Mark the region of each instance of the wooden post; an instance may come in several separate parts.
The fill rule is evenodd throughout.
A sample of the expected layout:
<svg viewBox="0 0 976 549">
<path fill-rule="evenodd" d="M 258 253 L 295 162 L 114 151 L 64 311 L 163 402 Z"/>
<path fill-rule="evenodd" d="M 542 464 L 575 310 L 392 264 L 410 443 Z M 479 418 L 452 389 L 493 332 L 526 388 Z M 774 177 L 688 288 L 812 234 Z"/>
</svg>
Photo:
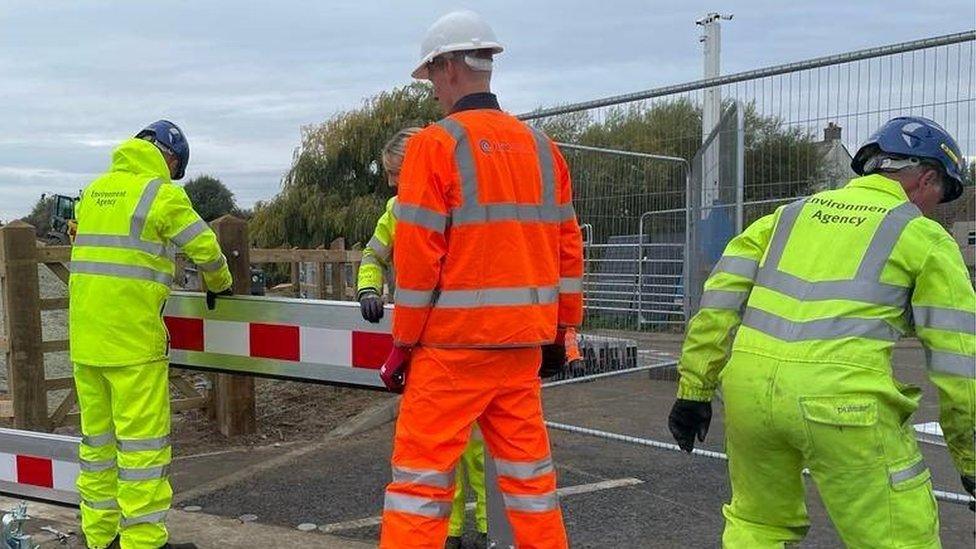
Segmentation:
<svg viewBox="0 0 976 549">
<path fill-rule="evenodd" d="M 256 433 L 255 389 L 253 377 L 227 374 L 216 374 L 213 395 L 218 428 L 223 435 L 231 436 Z M 225 215 L 212 222 L 211 226 L 216 234 L 228 263 L 233 279 L 233 290 L 235 294 L 250 295 L 249 239 L 246 222 L 230 215 Z M 218 298 L 217 307 L 221 304 Z"/>
<path fill-rule="evenodd" d="M 332 299 L 341 301 L 346 299 L 345 292 L 344 269 L 344 263 L 335 262 L 331 264 L 331 291 Z M 330 249 L 335 250 L 345 250 L 345 241 L 343 237 L 339 237 L 332 241 L 330 245 Z"/>
<path fill-rule="evenodd" d="M 359 262 L 352 262 L 351 265 L 352 265 L 353 297 L 354 301 L 356 298 L 356 292 L 358 288 L 359 270 L 361 263 Z M 357 241 L 351 248 L 352 251 L 361 251 L 362 247 L 361 243 Z M 383 291 L 383 287 L 378 289 L 382 298 Z"/>
<path fill-rule="evenodd" d="M 8 385 L 13 401 L 15 428 L 30 430 L 48 430 L 48 425 L 40 303 L 35 227 L 20 221 L 14 221 L 0 229 L 0 257 L 4 319 L 7 332 L 7 347 Z"/>
<path fill-rule="evenodd" d="M 297 262 L 291 262 L 291 280 L 293 288 L 293 296 L 298 298 L 301 294 L 300 272 L 301 263 Z"/>
</svg>

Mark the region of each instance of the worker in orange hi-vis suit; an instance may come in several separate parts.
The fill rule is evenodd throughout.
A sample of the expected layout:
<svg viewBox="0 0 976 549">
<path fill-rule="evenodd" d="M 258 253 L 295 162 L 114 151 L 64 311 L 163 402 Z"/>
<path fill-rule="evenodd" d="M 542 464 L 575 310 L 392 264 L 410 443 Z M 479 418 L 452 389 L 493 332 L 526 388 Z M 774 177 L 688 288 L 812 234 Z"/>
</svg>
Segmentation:
<svg viewBox="0 0 976 549">
<path fill-rule="evenodd" d="M 431 26 L 422 48 L 423 58 L 413 77 L 431 80 L 437 100 L 449 115 L 410 139 L 400 175 L 395 252 L 396 291 L 393 332 L 396 348 L 380 374 L 391 389 L 405 379 L 392 459 L 393 479 L 386 491 L 380 547 L 442 548 L 447 537 L 457 462 L 477 421 L 498 472 L 498 483 L 518 548 L 566 548 L 568 544 L 556 491 L 556 478 L 542 414 L 540 370 L 555 374 L 566 365 L 565 336 L 558 328 L 577 328 L 582 320 L 582 238 L 571 202 L 572 193 L 568 168 L 556 145 L 545 135 L 501 110 L 489 88 L 493 55 L 502 50 L 489 26 L 475 12 L 451 12 Z M 401 371 L 397 358 L 409 355 L 409 372 Z"/>
</svg>

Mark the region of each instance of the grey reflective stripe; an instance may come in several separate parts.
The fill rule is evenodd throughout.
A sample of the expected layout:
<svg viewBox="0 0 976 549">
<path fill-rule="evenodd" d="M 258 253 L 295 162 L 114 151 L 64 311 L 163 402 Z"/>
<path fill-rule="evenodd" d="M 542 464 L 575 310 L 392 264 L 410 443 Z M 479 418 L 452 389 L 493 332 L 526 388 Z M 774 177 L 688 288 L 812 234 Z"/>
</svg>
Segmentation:
<svg viewBox="0 0 976 549">
<path fill-rule="evenodd" d="M 169 465 L 143 468 L 127 468 L 119 467 L 119 480 L 132 481 L 153 480 L 163 478 L 168 475 Z"/>
<path fill-rule="evenodd" d="M 530 512 L 543 512 L 555 510 L 559 508 L 559 502 L 557 494 L 554 491 L 547 494 L 536 496 L 503 494 L 504 504 L 507 509 L 512 510 Z"/>
<path fill-rule="evenodd" d="M 436 122 L 455 139 L 454 159 L 457 166 L 460 178 L 462 201 L 459 211 L 477 207 L 479 203 L 478 198 L 478 184 L 473 155 L 465 129 L 461 124 L 454 120 L 446 118 Z"/>
<path fill-rule="evenodd" d="M 209 226 L 202 219 L 198 219 L 171 238 L 171 241 L 181 248 L 185 247 L 191 241 L 198 236 L 209 230 Z"/>
<path fill-rule="evenodd" d="M 970 355 L 966 355 L 943 351 L 937 351 L 925 348 L 927 367 L 934 372 L 963 377 L 972 379 L 976 379 L 976 357 Z"/>
<path fill-rule="evenodd" d="M 390 247 L 382 242 L 375 236 L 373 236 L 368 243 L 367 247 L 373 250 L 377 257 L 384 260 L 388 260 L 390 253 Z"/>
<path fill-rule="evenodd" d="M 99 472 L 115 468 L 117 464 L 116 458 L 113 458 L 96 461 L 91 461 L 79 458 L 79 464 L 81 471 L 90 472 Z"/>
<path fill-rule="evenodd" d="M 540 130 L 533 127 L 529 127 L 533 134 L 540 166 L 540 173 L 542 184 L 542 205 L 551 207 L 557 205 L 556 194 L 556 187 L 554 161 L 549 138 Z"/>
<path fill-rule="evenodd" d="M 862 259 L 855 278 L 865 280 L 879 281 L 883 269 L 891 255 L 894 247 L 908 223 L 917 217 L 922 216 L 919 210 L 912 202 L 906 202 L 889 211 L 878 227 Z"/>
<path fill-rule="evenodd" d="M 167 250 L 163 244 L 144 241 L 138 238 L 134 239 L 129 236 L 83 234 L 75 237 L 73 244 L 74 246 L 97 247 L 105 247 L 127 249 L 135 249 L 156 256 L 166 256 Z"/>
<path fill-rule="evenodd" d="M 361 266 L 368 265 L 376 265 L 380 267 L 384 266 L 380 262 L 380 261 L 376 256 L 371 254 L 367 255 L 363 254 L 361 261 Z"/>
<path fill-rule="evenodd" d="M 721 272 L 741 276 L 754 281 L 758 267 L 758 262 L 752 259 L 734 256 L 723 256 L 716 264 L 709 276 L 713 276 L 717 273 Z"/>
<path fill-rule="evenodd" d="M 221 255 L 218 259 L 208 262 L 200 263 L 196 265 L 201 271 L 208 272 L 215 272 L 223 268 L 226 264 L 226 260 L 225 256 Z"/>
<path fill-rule="evenodd" d="M 806 199 L 802 199 L 794 202 L 786 206 L 782 211 L 774 232 L 767 254 L 763 268 L 765 270 L 777 270 L 785 249 L 786 243 L 791 233 L 800 212 L 805 204 Z"/>
<path fill-rule="evenodd" d="M 928 470 L 923 460 L 921 460 L 907 468 L 890 473 L 890 481 L 892 485 L 895 485 L 912 479 L 923 474 Z"/>
<path fill-rule="evenodd" d="M 392 472 L 392 478 L 394 483 L 417 484 L 442 488 L 449 488 L 453 486 L 455 481 L 455 471 L 444 472 L 435 470 L 424 470 L 407 468 L 394 466 Z"/>
<path fill-rule="evenodd" d="M 461 188 L 461 205 L 451 212 L 451 223 L 456 225 L 505 221 L 559 223 L 570 213 L 574 213 L 570 204 L 568 213 L 564 207 L 556 204 L 556 189 L 553 157 L 548 138 L 542 133 L 530 127 L 536 145 L 541 185 L 541 204 L 507 203 L 482 204 L 479 200 L 479 189 L 474 157 L 475 153 L 466 131 L 460 123 L 452 119 L 446 118 L 436 123 L 455 139 L 454 159 L 459 173 Z"/>
<path fill-rule="evenodd" d="M 417 225 L 428 229 L 438 233 L 443 233 L 446 229 L 448 217 L 446 215 L 424 207 L 404 204 L 398 200 L 394 206 L 395 214 L 398 220 Z"/>
<path fill-rule="evenodd" d="M 523 480 L 533 479 L 553 472 L 554 470 L 551 455 L 541 460 L 529 462 L 521 462 L 498 459 L 494 459 L 498 475 Z"/>
<path fill-rule="evenodd" d="M 117 443 L 119 451 L 135 451 L 158 450 L 164 449 L 170 445 L 170 441 L 168 436 L 148 439 L 118 439 Z"/>
<path fill-rule="evenodd" d="M 102 510 L 118 510 L 119 506 L 116 499 L 110 499 L 98 501 L 91 501 L 83 499 L 82 498 L 81 503 L 91 509 Z"/>
<path fill-rule="evenodd" d="M 83 435 L 81 438 L 81 444 L 94 448 L 106 446 L 113 444 L 115 441 L 115 435 L 111 432 L 107 432 L 96 435 Z"/>
<path fill-rule="evenodd" d="M 485 205 L 466 208 L 459 208 L 452 213 L 452 223 L 456 225 L 505 221 L 532 222 L 540 222 L 555 223 L 563 220 L 560 209 L 554 206 L 542 206 L 530 204 L 494 203 Z"/>
<path fill-rule="evenodd" d="M 384 509 L 386 511 L 401 512 L 437 518 L 449 518 L 452 505 L 452 501 L 441 501 L 428 498 L 409 495 L 386 491 Z"/>
<path fill-rule="evenodd" d="M 558 288 L 554 287 L 524 287 L 522 288 L 495 288 L 476 290 L 443 290 L 438 295 L 435 304 L 436 308 L 467 308 L 489 306 L 510 306 L 547 304 L 556 303 L 558 299 Z"/>
<path fill-rule="evenodd" d="M 154 179 L 148 183 L 144 189 L 136 208 L 134 211 L 130 228 L 130 235 L 136 239 L 140 239 L 152 205 L 162 185 L 162 181 L 158 179 Z"/>
<path fill-rule="evenodd" d="M 163 522 L 169 510 L 160 511 L 135 517 L 122 517 L 120 524 L 122 528 L 124 528 L 139 524 L 152 523 L 159 523 Z"/>
<path fill-rule="evenodd" d="M 136 279 L 159 283 L 167 286 L 171 285 L 173 279 L 172 275 L 144 267 L 112 263 L 84 261 L 70 261 L 69 268 L 71 273 L 84 274 L 89 274 L 113 276 Z"/>
<path fill-rule="evenodd" d="M 860 301 L 868 303 L 898 307 L 904 307 L 910 298 L 910 288 L 880 282 L 876 280 L 844 280 L 811 282 L 781 271 L 770 271 L 763 269 L 758 276 L 757 284 L 801 301 L 818 301 L 839 299 Z"/>
<path fill-rule="evenodd" d="M 832 340 L 853 337 L 891 341 L 897 341 L 901 335 L 896 329 L 882 319 L 873 319 L 837 317 L 807 321 L 794 321 L 747 306 L 742 322 L 743 325 L 784 341 Z"/>
<path fill-rule="evenodd" d="M 582 293 L 582 278 L 560 278 L 559 289 L 560 293 Z"/>
<path fill-rule="evenodd" d="M 751 293 L 747 291 L 705 290 L 700 301 L 700 308 L 721 309 L 739 311 L 743 308 L 750 294 Z"/>
<path fill-rule="evenodd" d="M 425 307 L 432 304 L 434 293 L 433 289 L 429 291 L 411 290 L 403 288 L 396 288 L 394 296 L 394 301 L 396 305 L 402 305 L 412 307 Z"/>
<path fill-rule="evenodd" d="M 576 213 L 573 204 L 570 202 L 559 206 L 559 221 L 576 220 Z"/>
<path fill-rule="evenodd" d="M 970 334 L 976 334 L 976 314 L 968 311 L 947 308 L 926 306 L 912 306 L 912 313 L 916 326 L 935 329 L 959 332 Z"/>
</svg>

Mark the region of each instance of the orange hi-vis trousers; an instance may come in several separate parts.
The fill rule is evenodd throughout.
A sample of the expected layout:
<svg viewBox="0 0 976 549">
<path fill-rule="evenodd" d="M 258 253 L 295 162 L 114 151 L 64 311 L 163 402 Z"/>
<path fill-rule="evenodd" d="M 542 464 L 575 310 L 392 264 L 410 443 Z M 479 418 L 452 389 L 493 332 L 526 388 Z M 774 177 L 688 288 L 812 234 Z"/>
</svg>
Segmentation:
<svg viewBox="0 0 976 549">
<path fill-rule="evenodd" d="M 473 423 L 477 421 L 497 470 L 498 481 L 517 546 L 521 549 L 567 548 L 568 544 L 556 490 L 556 478 L 542 413 L 540 380 L 538 374 L 542 353 L 538 347 L 491 350 L 418 347 L 414 350 L 397 424 L 392 462 L 393 480 L 387 487 L 380 542 L 380 548 L 422 548 L 441 549 L 445 543 L 455 487 L 455 468 L 468 442 Z"/>
</svg>

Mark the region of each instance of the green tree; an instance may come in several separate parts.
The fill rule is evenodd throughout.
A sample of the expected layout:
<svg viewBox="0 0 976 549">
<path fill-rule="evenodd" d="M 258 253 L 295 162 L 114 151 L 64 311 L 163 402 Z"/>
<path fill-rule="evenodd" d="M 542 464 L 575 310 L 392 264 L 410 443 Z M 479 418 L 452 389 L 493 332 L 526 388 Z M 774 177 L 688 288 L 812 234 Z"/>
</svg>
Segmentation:
<svg viewBox="0 0 976 549">
<path fill-rule="evenodd" d="M 368 241 L 377 219 L 382 213 L 386 200 L 393 194 L 379 165 L 382 146 L 398 130 L 411 125 L 423 126 L 442 117 L 428 85 L 416 83 L 370 97 L 360 108 L 338 114 L 322 124 L 303 127 L 301 144 L 295 151 L 292 166 L 284 178 L 282 191 L 270 201 L 257 203 L 250 224 L 252 238 L 257 245 L 264 247 L 292 246 L 311 247 L 326 244 L 343 235 L 349 243 Z"/>
<path fill-rule="evenodd" d="M 218 179 L 209 175 L 201 175 L 187 182 L 184 188 L 192 203 L 194 208 L 205 221 L 209 222 L 223 215 L 237 213 L 238 209 L 232 192 Z"/>
<path fill-rule="evenodd" d="M 55 198 L 51 196 L 42 195 L 35 203 L 30 214 L 20 220 L 33 226 L 38 237 L 44 237 L 50 228 L 51 218 L 51 214 L 54 204 Z"/>
</svg>

